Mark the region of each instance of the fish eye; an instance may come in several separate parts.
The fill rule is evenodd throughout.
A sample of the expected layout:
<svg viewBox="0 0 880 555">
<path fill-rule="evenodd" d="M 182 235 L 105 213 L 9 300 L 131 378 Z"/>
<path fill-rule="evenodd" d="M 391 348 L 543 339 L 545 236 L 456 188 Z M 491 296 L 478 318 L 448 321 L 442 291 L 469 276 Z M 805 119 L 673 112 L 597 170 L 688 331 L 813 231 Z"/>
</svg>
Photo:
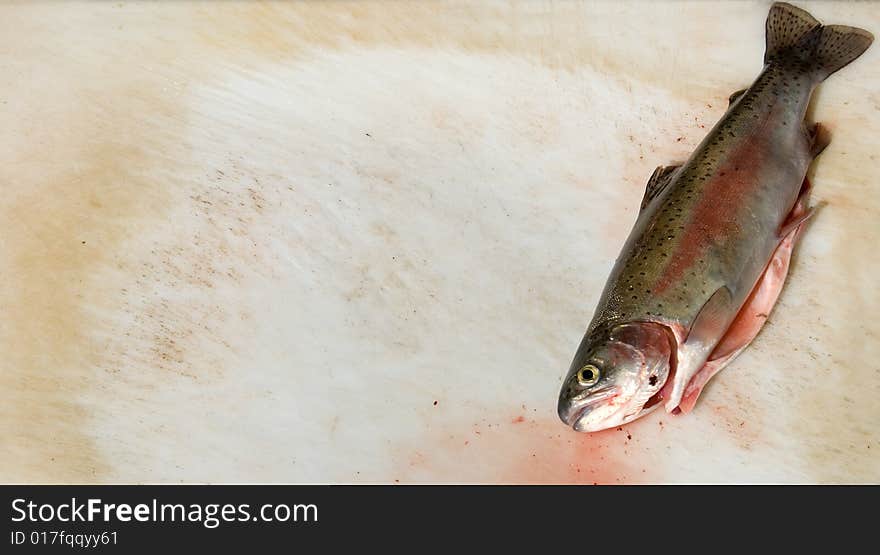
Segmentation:
<svg viewBox="0 0 880 555">
<path fill-rule="evenodd" d="M 600 372 L 598 368 L 591 364 L 587 364 L 580 369 L 577 373 L 577 381 L 582 386 L 588 387 L 596 384 L 600 377 Z"/>
</svg>

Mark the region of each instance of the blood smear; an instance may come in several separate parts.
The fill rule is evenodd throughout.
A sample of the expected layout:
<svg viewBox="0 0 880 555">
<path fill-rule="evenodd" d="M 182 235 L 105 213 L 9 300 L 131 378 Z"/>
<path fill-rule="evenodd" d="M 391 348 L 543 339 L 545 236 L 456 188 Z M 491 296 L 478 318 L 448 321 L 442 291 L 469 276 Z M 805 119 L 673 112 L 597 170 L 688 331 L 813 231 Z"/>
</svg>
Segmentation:
<svg viewBox="0 0 880 555">
<path fill-rule="evenodd" d="M 425 435 L 412 444 L 395 448 L 393 475 L 405 483 L 585 484 L 624 484 L 652 481 L 645 469 L 647 465 L 639 463 L 639 449 L 634 449 L 626 428 L 614 429 L 596 433 L 577 433 L 566 427 L 555 418 L 527 419 L 522 415 L 513 414 L 497 423 L 487 421 L 474 423 L 459 430 L 448 430 L 437 436 Z"/>
</svg>

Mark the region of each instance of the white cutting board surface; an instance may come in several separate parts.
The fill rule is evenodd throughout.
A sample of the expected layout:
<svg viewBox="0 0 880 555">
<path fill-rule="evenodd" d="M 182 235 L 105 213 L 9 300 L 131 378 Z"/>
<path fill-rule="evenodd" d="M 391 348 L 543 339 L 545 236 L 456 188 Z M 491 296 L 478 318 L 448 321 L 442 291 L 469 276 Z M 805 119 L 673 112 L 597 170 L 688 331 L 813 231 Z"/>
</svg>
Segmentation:
<svg viewBox="0 0 880 555">
<path fill-rule="evenodd" d="M 814 167 L 815 201 L 827 201 L 802 241 L 780 302 L 756 343 L 710 384 L 693 414 L 678 418 L 658 412 L 622 429 L 587 436 L 568 430 L 554 414 L 558 388 L 635 214 L 646 180 L 656 166 L 685 158 L 724 111 L 728 94 L 750 83 L 760 70 L 768 2 L 623 3 L 387 3 L 11 3 L 0 6 L 0 122 L 0 238 L 0 479 L 4 482 L 576 482 L 581 483 L 880 482 L 880 255 L 880 163 L 880 45 L 831 78 L 816 96 L 814 117 L 833 129 L 833 142 Z M 880 35 L 880 9 L 868 3 L 801 3 L 823 22 L 860 25 Z"/>
</svg>

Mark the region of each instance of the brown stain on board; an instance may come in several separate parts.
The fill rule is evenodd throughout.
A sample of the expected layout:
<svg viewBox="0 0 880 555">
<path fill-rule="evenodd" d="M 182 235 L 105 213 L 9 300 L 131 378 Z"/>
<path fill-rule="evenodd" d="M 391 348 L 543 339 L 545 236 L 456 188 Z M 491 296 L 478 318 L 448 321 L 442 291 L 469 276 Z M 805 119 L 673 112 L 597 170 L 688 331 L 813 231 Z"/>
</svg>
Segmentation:
<svg viewBox="0 0 880 555">
<path fill-rule="evenodd" d="M 734 442 L 740 449 L 748 451 L 752 449 L 763 440 L 762 431 L 766 421 L 766 410 L 750 398 L 747 389 L 748 384 L 742 385 L 731 379 L 720 385 L 716 383 L 715 387 L 726 387 L 730 390 L 706 403 L 706 408 L 712 409 L 713 427 L 721 428 Z M 730 369 L 726 368 L 723 372 Z"/>
<path fill-rule="evenodd" d="M 191 300 L 163 297 L 161 290 L 210 291 L 218 283 L 236 281 L 235 268 L 222 268 L 225 259 L 244 260 L 259 256 L 252 244 L 235 244 L 223 234 L 246 236 L 252 219 L 260 216 L 264 194 L 254 187 L 233 191 L 229 200 L 215 198 L 209 215 L 202 199 L 190 199 L 195 217 L 204 219 L 208 237 L 193 235 L 155 241 L 148 252 L 140 252 L 137 241 L 175 225 L 164 217 L 185 190 L 217 195 L 218 186 L 190 182 L 176 174 L 191 171 L 192 154 L 180 140 L 188 120 L 179 96 L 199 73 L 197 52 L 192 59 L 181 58 L 176 43 L 194 38 L 188 24 L 168 22 L 168 13 L 138 4 L 128 11 L 106 3 L 79 10 L 70 5 L 30 4 L 7 8 L 7 51 L 28 57 L 34 65 L 25 72 L 12 63 L 15 81 L 2 110 L 6 111 L 0 179 L 13 188 L 0 205 L 4 234 L 0 296 L 4 317 L 0 338 L 3 355 L 0 389 L 5 393 L 0 414 L 0 477 L 7 482 L 99 482 L 114 469 L 97 448 L 90 424 L 99 419 L 120 417 L 106 412 L 103 405 L 116 388 L 126 385 L 146 391 L 163 387 L 170 377 L 197 380 L 213 378 L 223 365 L 219 358 L 195 367 L 188 360 L 201 351 L 205 336 L 221 344 L 227 341 L 220 330 L 227 311 L 203 296 Z M 64 40 L 68 24 L 91 30 L 72 44 Z M 125 29 L 143 25 L 163 32 L 128 34 Z"/>
<path fill-rule="evenodd" d="M 755 10 L 747 4 L 729 8 L 753 20 L 747 38 L 737 27 L 700 25 L 703 20 L 717 21 L 717 10 L 713 6 L 696 4 L 688 7 L 692 20 L 675 17 L 676 26 L 609 26 L 602 22 L 644 18 L 641 6 L 599 2 L 577 3 L 518 2 L 443 4 L 434 2 L 341 1 L 337 2 L 264 3 L 228 2 L 208 7 L 189 5 L 179 10 L 189 12 L 192 28 L 203 44 L 222 52 L 227 64 L 234 59 L 241 67 L 249 66 L 249 60 L 280 61 L 322 50 L 366 49 L 380 47 L 407 49 L 458 50 L 475 54 L 497 54 L 516 57 L 553 69 L 572 71 L 588 66 L 610 75 L 638 74 L 640 82 L 676 90 L 684 96 L 706 97 L 717 92 L 719 75 L 686 75 L 686 70 L 704 59 L 705 46 L 723 41 L 741 42 L 755 53 L 749 60 L 725 60 L 726 67 L 748 68 L 743 74 L 760 65 L 763 43 L 764 10 Z M 628 42 L 650 44 L 666 53 L 667 65 L 647 62 L 637 49 L 616 49 L 614 45 Z M 738 88 L 741 77 L 729 78 L 723 98 Z M 670 5 L 656 8 L 665 15 L 679 9 Z"/>
<path fill-rule="evenodd" d="M 3 439 L 0 445 L 0 476 L 6 482 L 44 482 L 99 481 L 112 463 L 103 459 L 89 430 L 98 408 L 82 401 L 81 393 L 106 390 L 108 377 L 104 346 L 90 334 L 103 326 L 101 310 L 118 292 L 117 285 L 100 279 L 113 272 L 124 272 L 130 263 L 119 250 L 145 220 L 160 222 L 169 196 L 159 168 L 166 163 L 168 138 L 181 128 L 180 109 L 162 90 L 163 84 L 132 71 L 147 40 L 131 41 L 120 28 L 127 22 L 103 6 L 94 9 L 108 18 L 95 20 L 64 5 L 19 5 L 7 20 L 16 23 L 4 35 L 9 51 L 53 60 L 17 74 L 9 98 L 3 143 L 10 146 L 2 159 L 2 181 L 14 189 L 0 204 L 4 233 L 1 299 L 5 323 L 0 331 L 3 358 L 0 385 L 4 395 L 0 417 Z M 65 16 L 81 24 L 117 23 L 72 46 L 62 41 Z M 151 61 L 162 64 L 174 58 L 174 50 L 153 44 L 150 50 Z M 158 338 L 156 350 L 174 349 L 173 344 Z M 28 97 L 29 105 L 16 105 Z"/>
<path fill-rule="evenodd" d="M 111 263 L 112 253 L 125 233 L 121 214 L 130 218 L 138 195 L 129 195 L 119 183 L 132 181 L 127 169 L 138 164 L 138 149 L 98 144 L 76 160 L 82 169 L 74 174 L 48 176 L 45 182 L 34 183 L 35 191 L 20 196 L 2 210 L 7 236 L 16 237 L 6 253 L 3 294 L 4 317 L 14 324 L 3 328 L 3 389 L 6 393 L 2 419 L 5 430 L 1 460 L 15 463 L 15 467 L 2 469 L 5 480 L 40 480 L 42 471 L 54 482 L 97 477 L 105 466 L 92 446 L 87 431 L 87 408 L 77 404 L 77 393 L 100 382 L 93 370 L 99 355 L 86 338 L 86 331 L 96 324 L 84 307 L 100 301 L 100 292 L 93 287 L 90 273 L 94 267 Z"/>
</svg>

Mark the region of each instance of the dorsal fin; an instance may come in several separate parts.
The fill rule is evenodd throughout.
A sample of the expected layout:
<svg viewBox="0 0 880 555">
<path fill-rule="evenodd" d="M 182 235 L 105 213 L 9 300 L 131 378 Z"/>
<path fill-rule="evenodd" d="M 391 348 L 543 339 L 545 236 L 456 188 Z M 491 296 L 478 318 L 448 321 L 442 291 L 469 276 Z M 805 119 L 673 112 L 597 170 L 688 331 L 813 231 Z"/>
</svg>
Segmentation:
<svg viewBox="0 0 880 555">
<path fill-rule="evenodd" d="M 658 166 L 653 173 L 648 181 L 641 205 L 639 210 L 644 210 L 651 200 L 658 196 L 672 180 L 672 175 L 681 165 L 673 165 L 671 166 Z"/>
<path fill-rule="evenodd" d="M 728 99 L 729 105 L 729 107 L 741 96 L 749 89 L 744 88 L 736 91 L 730 95 Z"/>
</svg>

